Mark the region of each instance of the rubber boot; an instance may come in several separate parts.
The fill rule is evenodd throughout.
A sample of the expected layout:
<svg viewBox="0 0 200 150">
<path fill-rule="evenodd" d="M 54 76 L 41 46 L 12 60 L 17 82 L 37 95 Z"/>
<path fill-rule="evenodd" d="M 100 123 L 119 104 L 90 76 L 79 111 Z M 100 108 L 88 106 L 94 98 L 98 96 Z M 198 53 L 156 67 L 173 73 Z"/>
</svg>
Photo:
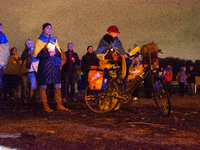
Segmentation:
<svg viewBox="0 0 200 150">
<path fill-rule="evenodd" d="M 61 91 L 60 89 L 55 88 L 54 95 L 55 93 L 55 99 L 57 103 L 57 110 L 66 111 L 71 111 L 69 109 L 65 108 L 62 104 Z"/>
<path fill-rule="evenodd" d="M 46 89 L 40 89 L 39 94 L 40 92 L 40 97 L 43 104 L 43 107 L 44 111 L 49 112 L 47 113 L 53 112 L 53 110 L 49 108 L 47 101 Z"/>
</svg>

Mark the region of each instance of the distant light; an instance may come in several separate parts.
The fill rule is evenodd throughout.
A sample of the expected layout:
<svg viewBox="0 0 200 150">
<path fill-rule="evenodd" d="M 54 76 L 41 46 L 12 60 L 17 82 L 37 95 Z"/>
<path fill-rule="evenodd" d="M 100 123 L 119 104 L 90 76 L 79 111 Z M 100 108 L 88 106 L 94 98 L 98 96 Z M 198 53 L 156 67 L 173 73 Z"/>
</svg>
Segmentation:
<svg viewBox="0 0 200 150">
<path fill-rule="evenodd" d="M 6 147 L 4 146 L 0 146 L 0 150 L 16 150 L 18 149 Z"/>
<path fill-rule="evenodd" d="M 0 138 L 17 138 L 21 137 L 21 134 L 0 134 Z M 1 149 L 0 148 L 0 150 L 1 150 Z"/>
</svg>

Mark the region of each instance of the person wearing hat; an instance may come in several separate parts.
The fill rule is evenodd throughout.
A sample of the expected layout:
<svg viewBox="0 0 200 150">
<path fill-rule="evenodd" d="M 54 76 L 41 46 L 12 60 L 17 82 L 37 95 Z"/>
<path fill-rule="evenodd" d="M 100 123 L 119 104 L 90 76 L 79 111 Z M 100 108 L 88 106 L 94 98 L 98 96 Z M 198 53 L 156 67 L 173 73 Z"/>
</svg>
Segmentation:
<svg viewBox="0 0 200 150">
<path fill-rule="evenodd" d="M 100 67 L 104 67 L 109 69 L 113 67 L 116 64 L 112 63 L 112 61 L 116 61 L 116 59 L 122 67 L 122 72 L 121 70 L 122 78 L 125 78 L 127 73 L 126 61 L 126 54 L 121 42 L 117 36 L 119 34 L 120 34 L 118 27 L 114 25 L 111 25 L 107 30 L 108 33 L 103 36 L 102 39 L 101 39 L 96 51 L 97 55 L 97 56 L 99 59 L 99 63 Z M 120 106 L 118 105 L 119 106 L 115 109 L 119 109 Z M 117 60 L 122 60 L 120 61 Z"/>
<path fill-rule="evenodd" d="M 82 69 L 83 74 L 84 88 L 87 84 L 88 76 L 89 70 L 90 72 L 90 67 L 93 66 L 99 66 L 99 60 L 97 56 L 96 55 L 93 50 L 93 46 L 88 46 L 87 48 L 87 52 L 82 58 L 81 67 L 81 71 Z"/>
<path fill-rule="evenodd" d="M 127 62 L 126 62 L 128 57 L 126 54 L 121 42 L 118 37 L 117 35 L 120 34 L 118 27 L 114 25 L 111 25 L 107 30 L 108 33 L 103 36 L 102 39 L 101 39 L 96 51 L 98 57 L 100 61 L 99 62 L 100 66 L 103 67 L 110 69 L 111 68 L 115 65 L 112 61 L 116 61 L 116 60 L 119 62 L 119 65 L 122 65 L 122 78 L 125 78 L 127 73 Z M 118 61 L 118 60 L 122 60 L 120 61 Z"/>
<path fill-rule="evenodd" d="M 52 25 L 49 23 L 45 23 L 42 27 L 43 32 L 41 33 L 40 37 L 36 40 L 33 52 L 33 56 L 39 59 L 38 72 L 38 81 L 40 97 L 43 103 L 43 105 L 44 111 L 48 112 L 52 112 L 53 110 L 49 108 L 47 101 L 47 95 L 46 93 L 47 85 L 53 84 L 55 88 L 54 90 L 55 98 L 56 102 L 58 103 L 57 108 L 58 110 L 65 111 L 70 111 L 62 105 L 61 90 L 61 80 L 60 75 L 61 55 L 61 51 L 59 46 L 55 38 L 51 35 L 52 29 Z"/>
<path fill-rule="evenodd" d="M 100 42 L 97 48 L 97 54 L 106 54 L 107 50 L 111 47 L 116 51 L 121 54 L 124 55 L 125 53 L 125 51 L 123 47 L 121 42 L 117 36 L 119 34 L 120 34 L 118 27 L 114 25 L 113 25 L 111 26 L 107 29 L 107 32 L 109 32 L 105 35 L 103 37 L 100 41 Z"/>
</svg>

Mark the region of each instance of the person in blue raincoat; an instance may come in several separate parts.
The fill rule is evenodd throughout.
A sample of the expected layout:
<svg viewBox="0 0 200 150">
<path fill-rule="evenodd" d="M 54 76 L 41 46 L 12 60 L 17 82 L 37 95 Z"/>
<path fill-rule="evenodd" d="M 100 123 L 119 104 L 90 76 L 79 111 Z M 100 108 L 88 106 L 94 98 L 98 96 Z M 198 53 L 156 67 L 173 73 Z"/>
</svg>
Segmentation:
<svg viewBox="0 0 200 150">
<path fill-rule="evenodd" d="M 39 59 L 38 72 L 38 82 L 40 94 L 40 97 L 43 103 L 43 105 L 44 111 L 48 112 L 52 112 L 53 110 L 49 108 L 47 101 L 47 97 L 46 93 L 47 85 L 52 84 L 54 84 L 55 88 L 54 92 L 55 96 L 55 99 L 58 104 L 57 107 L 58 110 L 67 111 L 69 110 L 62 105 L 61 90 L 61 80 L 60 75 L 61 55 L 61 51 L 59 46 L 55 38 L 51 35 L 52 29 L 52 25 L 49 23 L 45 23 L 42 28 L 43 31 L 40 36 L 36 41 L 33 52 L 33 56 Z"/>
<path fill-rule="evenodd" d="M 5 34 L 3 32 L 2 34 L 1 28 L 2 30 L 2 25 L 0 22 L 0 108 L 2 104 L 2 96 L 1 98 L 2 93 L 3 83 L 3 69 L 7 68 L 6 67 L 7 61 L 8 63 L 9 54 L 10 50 L 9 52 L 9 46 L 8 41 Z"/>
</svg>

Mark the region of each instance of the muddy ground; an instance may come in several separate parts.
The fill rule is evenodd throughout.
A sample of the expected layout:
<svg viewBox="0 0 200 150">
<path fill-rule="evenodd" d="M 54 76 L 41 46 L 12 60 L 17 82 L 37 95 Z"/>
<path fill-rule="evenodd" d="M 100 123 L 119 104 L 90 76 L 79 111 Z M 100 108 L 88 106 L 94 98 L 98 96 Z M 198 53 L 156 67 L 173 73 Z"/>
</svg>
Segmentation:
<svg viewBox="0 0 200 150">
<path fill-rule="evenodd" d="M 158 115 L 153 99 L 146 99 L 142 96 L 136 101 L 127 106 L 123 106 L 119 110 L 106 114 L 97 114 L 90 111 L 85 104 L 83 96 L 78 94 L 77 98 L 78 102 L 69 101 L 63 105 L 69 108 L 72 112 L 63 112 L 55 110 L 55 103 L 51 103 L 51 106 L 54 112 L 49 114 L 42 111 L 42 104 L 38 103 L 32 107 L 28 107 L 16 101 L 10 103 L 0 110 L 0 149 L 5 148 L 27 150 L 97 150 L 107 150 L 111 149 L 118 150 L 133 150 L 170 149 L 181 150 L 183 149 L 196 150 L 200 149 L 200 94 L 196 94 L 195 96 L 189 96 L 181 97 L 174 93 L 171 98 L 172 109 L 172 113 L 170 117 L 164 118 Z"/>
</svg>

